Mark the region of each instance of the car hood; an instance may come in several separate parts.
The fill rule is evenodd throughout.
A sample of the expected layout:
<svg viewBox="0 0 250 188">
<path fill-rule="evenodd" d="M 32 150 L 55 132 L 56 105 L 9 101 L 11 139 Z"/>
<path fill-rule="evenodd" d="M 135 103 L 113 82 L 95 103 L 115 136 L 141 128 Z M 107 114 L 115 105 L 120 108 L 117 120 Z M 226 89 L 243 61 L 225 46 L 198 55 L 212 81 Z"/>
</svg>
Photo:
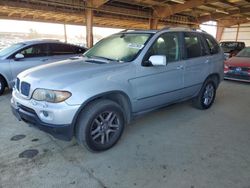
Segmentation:
<svg viewBox="0 0 250 188">
<path fill-rule="evenodd" d="M 122 66 L 125 66 L 129 63 L 122 63 L 103 61 L 98 60 L 98 61 L 85 58 L 78 58 L 80 59 L 60 61 L 53 63 L 32 68 L 27 70 L 23 72 L 18 75 L 19 78 L 28 82 L 38 85 L 40 84 L 45 85 L 45 83 L 48 87 L 57 88 L 63 88 L 70 84 L 75 83 L 80 80 L 90 79 L 97 76 L 101 74 L 103 75 L 108 72 L 113 72 Z"/>
<path fill-rule="evenodd" d="M 250 67 L 250 58 L 248 57 L 235 57 L 237 56 L 233 57 L 229 59 L 225 62 L 227 66 L 231 66 L 236 67 L 234 66 L 241 67 Z"/>
</svg>

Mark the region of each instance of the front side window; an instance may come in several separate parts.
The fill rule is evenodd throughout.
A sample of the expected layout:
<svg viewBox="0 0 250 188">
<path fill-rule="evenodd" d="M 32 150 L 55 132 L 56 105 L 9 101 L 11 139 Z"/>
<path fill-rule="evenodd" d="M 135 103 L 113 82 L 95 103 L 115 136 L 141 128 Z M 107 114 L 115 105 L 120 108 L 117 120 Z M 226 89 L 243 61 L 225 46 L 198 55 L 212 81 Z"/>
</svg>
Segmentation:
<svg viewBox="0 0 250 188">
<path fill-rule="evenodd" d="M 41 57 L 49 55 L 48 54 L 48 45 L 46 44 L 36 44 L 38 45 L 33 45 L 27 48 L 23 49 L 18 52 L 19 53 L 23 54 L 25 58 L 37 57 Z"/>
<path fill-rule="evenodd" d="M 174 33 L 165 33 L 158 38 L 153 45 L 149 50 L 146 56 L 147 61 L 152 55 L 162 55 L 166 56 L 167 62 L 171 62 L 178 61 L 180 56 L 179 45 L 178 34 Z"/>
<path fill-rule="evenodd" d="M 203 52 L 202 54 L 202 48 L 200 40 L 198 36 L 194 33 L 184 33 L 184 40 L 186 52 L 186 55 L 187 59 L 192 58 L 194 58 L 202 56 Z"/>
<path fill-rule="evenodd" d="M 86 56 L 90 58 L 93 57 L 99 57 L 122 62 L 128 62 L 133 61 L 144 47 L 146 43 L 149 39 L 151 36 L 151 34 L 145 33 L 119 33 L 121 34 L 116 34 L 102 40 L 96 44 L 84 54 Z"/>
</svg>

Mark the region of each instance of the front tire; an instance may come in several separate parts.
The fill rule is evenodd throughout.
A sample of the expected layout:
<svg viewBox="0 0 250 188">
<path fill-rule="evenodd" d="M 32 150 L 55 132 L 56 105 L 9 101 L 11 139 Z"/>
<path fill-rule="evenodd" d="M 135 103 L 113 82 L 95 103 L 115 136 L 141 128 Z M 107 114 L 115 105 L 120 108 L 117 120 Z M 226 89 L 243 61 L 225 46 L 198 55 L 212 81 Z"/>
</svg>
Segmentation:
<svg viewBox="0 0 250 188">
<path fill-rule="evenodd" d="M 197 97 L 193 99 L 193 103 L 196 108 L 204 110 L 210 108 L 214 102 L 216 94 L 216 86 L 213 80 L 208 79 L 203 85 L 202 88 L 199 93 Z"/>
<path fill-rule="evenodd" d="M 0 76 L 0 97 L 4 92 L 6 87 L 6 83 L 4 79 Z"/>
<path fill-rule="evenodd" d="M 98 100 L 93 102 L 86 106 L 86 107 L 81 113 L 77 122 L 76 127 L 76 138 L 79 145 L 87 147 L 91 151 L 102 151 L 107 150 L 114 146 L 120 138 L 122 134 L 124 127 L 125 122 L 122 108 L 116 103 L 110 100 Z"/>
</svg>

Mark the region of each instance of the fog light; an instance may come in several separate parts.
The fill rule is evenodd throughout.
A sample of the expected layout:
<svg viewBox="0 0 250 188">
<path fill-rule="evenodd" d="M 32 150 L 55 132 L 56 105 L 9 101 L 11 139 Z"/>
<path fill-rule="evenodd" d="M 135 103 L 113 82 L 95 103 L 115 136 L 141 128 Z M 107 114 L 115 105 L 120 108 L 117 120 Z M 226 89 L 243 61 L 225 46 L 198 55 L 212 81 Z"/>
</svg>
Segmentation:
<svg viewBox="0 0 250 188">
<path fill-rule="evenodd" d="M 43 111 L 43 115 L 46 117 L 50 116 L 49 115 L 47 111 Z"/>
</svg>

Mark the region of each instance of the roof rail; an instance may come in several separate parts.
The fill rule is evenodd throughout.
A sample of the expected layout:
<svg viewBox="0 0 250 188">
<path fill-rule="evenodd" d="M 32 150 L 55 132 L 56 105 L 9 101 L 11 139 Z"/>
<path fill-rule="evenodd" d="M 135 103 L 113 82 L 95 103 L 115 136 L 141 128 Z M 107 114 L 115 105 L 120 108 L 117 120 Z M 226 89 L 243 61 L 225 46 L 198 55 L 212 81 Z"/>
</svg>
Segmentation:
<svg viewBox="0 0 250 188">
<path fill-rule="evenodd" d="M 174 31 L 198 31 L 202 32 L 207 33 L 206 31 L 199 29 L 192 28 L 188 27 L 165 27 L 160 30 L 159 31 L 167 30 Z"/>
<path fill-rule="evenodd" d="M 119 33 L 131 31 L 143 31 L 140 29 L 125 29 L 119 32 Z"/>
</svg>

